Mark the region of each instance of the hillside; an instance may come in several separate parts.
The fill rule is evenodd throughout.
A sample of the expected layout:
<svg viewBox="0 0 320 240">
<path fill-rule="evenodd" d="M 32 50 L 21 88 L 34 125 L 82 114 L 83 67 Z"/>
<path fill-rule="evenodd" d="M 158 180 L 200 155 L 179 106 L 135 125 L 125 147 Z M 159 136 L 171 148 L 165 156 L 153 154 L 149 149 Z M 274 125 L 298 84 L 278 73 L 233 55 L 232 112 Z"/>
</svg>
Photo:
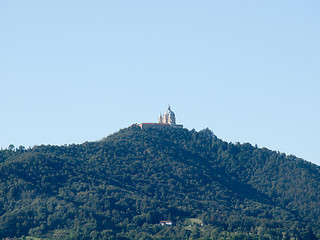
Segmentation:
<svg viewBox="0 0 320 240">
<path fill-rule="evenodd" d="M 208 128 L 199 132 L 182 129 L 150 129 L 144 130 L 134 126 L 122 130 L 100 141 L 66 146 L 38 146 L 28 149 L 0 150 L 0 238 L 31 236 L 52 239 L 288 239 L 320 239 L 320 209 L 320 167 L 295 157 L 263 148 L 255 147 L 248 143 L 242 144 L 227 143 L 219 139 Z M 170 219 L 174 224 L 161 226 L 159 222 Z"/>
</svg>

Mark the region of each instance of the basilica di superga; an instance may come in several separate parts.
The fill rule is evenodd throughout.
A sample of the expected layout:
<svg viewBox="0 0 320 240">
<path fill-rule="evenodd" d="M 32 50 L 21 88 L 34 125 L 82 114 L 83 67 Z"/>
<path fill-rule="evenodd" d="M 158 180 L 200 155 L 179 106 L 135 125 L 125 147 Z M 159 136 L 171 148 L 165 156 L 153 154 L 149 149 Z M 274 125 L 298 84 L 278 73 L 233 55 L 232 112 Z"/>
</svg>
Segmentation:
<svg viewBox="0 0 320 240">
<path fill-rule="evenodd" d="M 157 123 L 143 123 L 139 124 L 139 125 L 141 129 L 154 128 L 170 127 L 179 128 L 183 128 L 183 125 L 179 124 L 176 124 L 176 120 L 174 112 L 171 109 L 169 104 L 168 109 L 163 115 L 161 113 L 158 120 L 160 121 Z"/>
</svg>

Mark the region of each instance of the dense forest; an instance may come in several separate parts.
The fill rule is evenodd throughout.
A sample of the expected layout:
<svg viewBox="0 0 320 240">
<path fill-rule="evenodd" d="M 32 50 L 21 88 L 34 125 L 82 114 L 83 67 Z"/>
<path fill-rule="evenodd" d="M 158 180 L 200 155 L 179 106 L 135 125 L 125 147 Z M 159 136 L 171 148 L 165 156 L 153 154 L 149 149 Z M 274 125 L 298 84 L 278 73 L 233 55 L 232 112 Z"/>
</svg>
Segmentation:
<svg viewBox="0 0 320 240">
<path fill-rule="evenodd" d="M 229 143 L 219 139 L 208 129 L 200 131 L 169 128 L 143 130 L 136 126 L 130 126 L 99 141 L 61 146 L 42 145 L 27 149 L 10 147 L 0 152 L 0 238 L 13 237 L 26 239 L 30 236 L 42 239 L 242 239 L 248 240 L 289 239 L 309 240 L 320 239 L 320 170 L 318 166 L 293 156 L 244 143 Z M 171 221 L 172 225 L 166 223 L 160 224 L 161 221 Z"/>
</svg>

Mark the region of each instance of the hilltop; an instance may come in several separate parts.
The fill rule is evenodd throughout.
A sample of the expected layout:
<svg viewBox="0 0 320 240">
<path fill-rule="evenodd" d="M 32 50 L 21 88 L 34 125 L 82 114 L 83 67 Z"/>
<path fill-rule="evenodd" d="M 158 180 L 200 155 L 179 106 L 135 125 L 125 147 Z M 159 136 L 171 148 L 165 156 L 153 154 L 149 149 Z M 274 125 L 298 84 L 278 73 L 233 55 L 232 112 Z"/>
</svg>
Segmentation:
<svg viewBox="0 0 320 240">
<path fill-rule="evenodd" d="M 319 190 L 320 170 L 318 166 L 293 156 L 253 146 L 248 143 L 228 143 L 218 138 L 208 129 L 199 131 L 176 128 L 143 129 L 133 126 L 122 130 L 96 142 L 88 142 L 77 145 L 60 146 L 42 145 L 30 149 L 4 150 L 0 151 L 0 237 L 17 237 L 30 236 L 52 239 L 250 239 L 318 239 L 320 235 L 318 227 L 320 223 L 320 194 Z M 159 225 L 160 221 L 172 220 L 172 225 Z"/>
</svg>

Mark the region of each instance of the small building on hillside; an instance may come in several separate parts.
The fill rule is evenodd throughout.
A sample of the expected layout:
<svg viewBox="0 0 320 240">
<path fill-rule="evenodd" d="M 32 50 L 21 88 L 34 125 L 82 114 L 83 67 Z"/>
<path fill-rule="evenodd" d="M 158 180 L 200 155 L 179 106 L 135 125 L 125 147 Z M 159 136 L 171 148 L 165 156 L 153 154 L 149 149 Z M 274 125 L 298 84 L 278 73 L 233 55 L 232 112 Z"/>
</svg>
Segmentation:
<svg viewBox="0 0 320 240">
<path fill-rule="evenodd" d="M 167 221 L 160 221 L 160 224 L 161 226 L 168 225 L 170 226 L 173 225 L 173 222 L 169 220 L 165 220 Z"/>
<path fill-rule="evenodd" d="M 171 109 L 169 104 L 168 109 L 163 115 L 161 113 L 158 120 L 160 121 L 157 123 L 143 123 L 139 124 L 139 125 L 141 129 L 154 128 L 172 127 L 175 128 L 183 128 L 183 125 L 179 124 L 176 124 L 176 118 L 174 113 Z"/>
</svg>

